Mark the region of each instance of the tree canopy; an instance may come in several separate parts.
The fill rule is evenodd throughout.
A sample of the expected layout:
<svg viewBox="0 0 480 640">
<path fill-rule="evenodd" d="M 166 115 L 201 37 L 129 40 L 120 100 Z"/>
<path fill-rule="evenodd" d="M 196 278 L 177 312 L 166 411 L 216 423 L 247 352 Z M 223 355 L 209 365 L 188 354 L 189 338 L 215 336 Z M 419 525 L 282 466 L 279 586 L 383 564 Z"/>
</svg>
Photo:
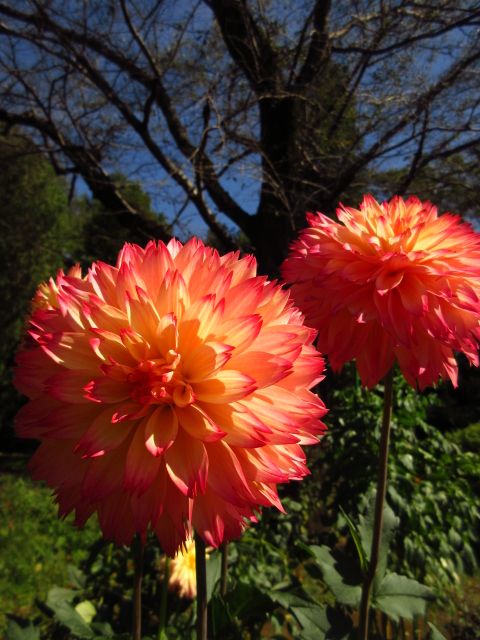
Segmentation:
<svg viewBox="0 0 480 640">
<path fill-rule="evenodd" d="M 480 2 L 443 0 L 434 3 L 408 0 L 347 0 L 338 4 L 327 0 L 291 0 L 280 3 L 256 0 L 199 0 L 195 3 L 152 0 L 89 1 L 21 0 L 14 4 L 0 1 L 0 116 L 6 124 L 26 127 L 49 154 L 58 173 L 79 173 L 105 208 L 134 218 L 139 208 L 114 181 L 117 170 L 147 186 L 150 193 L 167 205 L 174 223 L 180 224 L 192 207 L 226 247 L 235 247 L 235 228 L 240 230 L 256 251 L 264 270 L 273 272 L 285 254 L 289 241 L 303 222 L 306 209 L 320 209 L 332 215 L 339 198 L 353 198 L 362 189 L 383 190 L 386 170 L 390 173 L 389 192 L 406 193 L 419 172 L 428 179 L 446 162 L 463 172 L 479 163 L 474 150 L 480 141 L 478 92 L 480 49 Z"/>
<path fill-rule="evenodd" d="M 15 411 L 17 400 L 10 387 L 11 366 L 29 304 L 39 282 L 54 274 L 57 269 L 63 266 L 69 254 L 75 250 L 78 230 L 68 208 L 66 185 L 54 172 L 48 160 L 40 156 L 31 141 L 19 135 L 0 136 L 0 293 L 2 301 L 0 312 L 1 339 L 0 344 L 0 422 L 6 421 Z"/>
</svg>

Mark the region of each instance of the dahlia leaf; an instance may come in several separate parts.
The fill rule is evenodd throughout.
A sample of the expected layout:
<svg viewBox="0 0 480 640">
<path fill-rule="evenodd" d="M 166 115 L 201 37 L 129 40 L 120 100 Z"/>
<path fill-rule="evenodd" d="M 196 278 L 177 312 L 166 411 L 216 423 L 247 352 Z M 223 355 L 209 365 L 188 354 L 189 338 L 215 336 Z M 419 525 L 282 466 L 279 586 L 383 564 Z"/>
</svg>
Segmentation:
<svg viewBox="0 0 480 640">
<path fill-rule="evenodd" d="M 70 603 L 78 592 L 71 590 L 54 587 L 49 592 L 47 598 L 47 605 L 54 613 L 56 619 L 70 630 L 77 637 L 87 640 L 94 637 L 94 633 L 89 625 Z"/>
<path fill-rule="evenodd" d="M 368 564 L 365 551 L 362 545 L 359 532 L 357 527 L 346 513 L 340 505 L 340 510 L 346 522 L 355 545 L 360 563 L 361 569 L 363 574 L 365 574 L 367 570 Z"/>
<path fill-rule="evenodd" d="M 323 579 L 325 583 L 336 598 L 338 602 L 345 605 L 355 607 L 359 606 L 361 595 L 361 589 L 360 585 L 361 579 L 360 575 L 354 570 L 348 560 L 340 557 L 335 557 L 327 546 L 318 547 L 314 545 L 309 547 L 311 553 L 322 572 Z"/>
<path fill-rule="evenodd" d="M 399 519 L 395 515 L 393 511 L 387 503 L 385 503 L 383 515 L 383 523 L 377 570 L 376 573 L 377 579 L 381 579 L 385 574 L 387 563 L 387 558 L 390 545 L 394 532 L 398 525 Z M 370 559 L 373 531 L 375 504 L 371 502 L 365 514 L 359 517 L 360 523 L 358 528 L 362 545 L 368 561 Z"/>
<path fill-rule="evenodd" d="M 415 616 L 425 615 L 427 603 L 435 599 L 433 592 L 427 587 L 414 580 L 407 577 L 393 573 L 389 573 L 383 579 L 377 589 L 374 588 L 373 599 L 373 606 L 381 610 L 394 620 L 397 621 L 401 618 L 411 619 Z"/>
<path fill-rule="evenodd" d="M 445 636 L 430 622 L 428 622 L 428 626 L 429 626 L 431 632 L 430 636 L 430 640 L 447 640 Z"/>
<path fill-rule="evenodd" d="M 12 619 L 9 619 L 6 631 L 5 640 L 40 640 L 40 632 L 39 628 L 34 626 L 29 622 L 27 626 L 21 626 L 19 623 Z"/>
<path fill-rule="evenodd" d="M 301 636 L 302 640 L 347 640 L 352 629 L 352 623 L 349 618 L 339 611 L 328 607 L 322 607 L 316 604 L 309 604 L 311 605 L 300 607 L 292 607 L 292 611 L 302 627 Z"/>
<path fill-rule="evenodd" d="M 221 571 L 221 554 L 217 552 L 213 552 L 209 557 L 206 562 L 206 571 L 207 593 L 207 601 L 210 601 L 211 598 L 216 585 L 220 579 Z"/>
</svg>

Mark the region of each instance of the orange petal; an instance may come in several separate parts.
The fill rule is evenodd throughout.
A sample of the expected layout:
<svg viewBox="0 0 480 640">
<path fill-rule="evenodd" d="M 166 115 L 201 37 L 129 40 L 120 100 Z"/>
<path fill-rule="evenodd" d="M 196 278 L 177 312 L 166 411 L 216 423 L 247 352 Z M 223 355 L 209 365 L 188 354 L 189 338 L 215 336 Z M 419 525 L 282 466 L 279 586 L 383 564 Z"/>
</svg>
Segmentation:
<svg viewBox="0 0 480 640">
<path fill-rule="evenodd" d="M 113 403 L 120 402 L 129 398 L 131 387 L 128 383 L 116 380 L 106 376 L 102 376 L 89 381 L 84 387 L 84 397 L 90 401 L 101 403 Z"/>
<path fill-rule="evenodd" d="M 155 303 L 159 316 L 163 316 L 172 313 L 178 318 L 182 317 L 185 311 L 189 306 L 189 296 L 185 281 L 181 273 L 177 270 L 172 271 L 168 270 L 164 278 L 158 294 Z"/>
<path fill-rule="evenodd" d="M 292 372 L 292 361 L 266 352 L 246 351 L 238 355 L 235 354 L 226 365 L 225 371 L 232 369 L 242 371 L 248 371 L 249 375 L 255 380 L 256 388 L 261 388 L 275 384 Z M 295 356 L 298 356 L 302 346 L 298 344 Z"/>
<path fill-rule="evenodd" d="M 242 398 L 250 394 L 256 387 L 255 380 L 251 377 L 238 371 L 228 370 L 222 370 L 217 373 L 215 377 L 192 384 L 195 396 L 197 400 L 213 403 L 228 403 Z"/>
<path fill-rule="evenodd" d="M 208 481 L 208 486 L 229 503 L 242 506 L 247 502 L 254 501 L 254 497 L 245 476 L 241 465 L 232 448 L 222 440 L 216 443 L 211 443 L 207 445 L 207 450 L 209 458 L 216 463 L 210 466 Z"/>
<path fill-rule="evenodd" d="M 116 491 L 122 490 L 124 471 L 125 458 L 130 441 L 130 437 L 122 443 L 122 445 L 102 456 L 93 458 L 88 460 L 88 468 L 85 474 L 82 485 L 82 494 L 94 503 L 102 500 Z M 129 503 L 125 496 L 123 491 L 123 498 L 124 502 Z"/>
<path fill-rule="evenodd" d="M 129 327 L 145 339 L 151 345 L 155 343 L 156 331 L 160 318 L 159 314 L 150 298 L 139 292 L 139 299 L 127 298 L 126 310 Z"/>
<path fill-rule="evenodd" d="M 231 405 L 221 404 L 210 404 L 204 403 L 203 407 L 206 413 L 217 425 L 221 429 L 226 432 L 224 441 L 231 446 L 252 448 L 263 446 L 267 441 L 266 434 L 271 433 L 270 429 L 245 407 L 237 403 Z"/>
<path fill-rule="evenodd" d="M 124 485 L 127 490 L 141 493 L 145 492 L 154 481 L 160 469 L 162 463 L 160 458 L 151 455 L 145 446 L 145 431 L 141 423 L 136 428 L 135 432 L 128 450 L 125 463 L 125 470 Z"/>
<path fill-rule="evenodd" d="M 155 457 L 160 456 L 164 451 L 170 447 L 175 440 L 178 430 L 178 421 L 176 413 L 170 405 L 162 405 L 154 410 L 153 413 L 142 422 L 143 428 L 144 445 L 151 455 Z"/>
<path fill-rule="evenodd" d="M 209 416 L 198 407 L 191 405 L 184 408 L 176 407 L 175 411 L 177 415 L 180 424 L 192 438 L 197 438 L 205 442 L 213 442 L 222 438 L 226 434 L 210 418 Z"/>
<path fill-rule="evenodd" d="M 258 314 L 252 314 L 245 316 L 237 317 L 223 323 L 219 329 L 219 333 L 222 337 L 222 341 L 235 347 L 237 352 L 247 349 L 258 336 L 262 327 L 263 323 L 262 317 Z"/>
<path fill-rule="evenodd" d="M 206 342 L 190 352 L 186 352 L 182 359 L 182 371 L 185 378 L 190 382 L 199 381 L 210 376 L 216 371 L 225 365 L 231 356 L 234 347 L 217 342 Z"/>
<path fill-rule="evenodd" d="M 402 281 L 404 276 L 404 272 L 401 268 L 395 271 L 388 271 L 386 267 L 380 273 L 377 277 L 375 283 L 376 288 L 378 293 L 382 295 L 398 286 Z"/>
<path fill-rule="evenodd" d="M 209 294 L 195 301 L 186 311 L 179 326 L 179 348 L 182 353 L 196 349 L 201 342 L 210 339 L 214 336 L 217 338 L 217 326 L 221 321 L 223 316 L 224 304 L 217 303 L 215 294 Z"/>
<path fill-rule="evenodd" d="M 91 379 L 91 372 L 87 372 L 79 370 L 66 370 L 48 378 L 45 382 L 45 391 L 54 398 L 63 402 L 69 403 L 80 404 L 87 403 L 88 400 L 85 396 L 83 390 L 85 386 Z"/>
<path fill-rule="evenodd" d="M 189 497 L 194 497 L 200 493 L 204 493 L 206 485 L 208 473 L 208 458 L 204 444 L 199 440 L 195 438 L 191 438 L 181 427 L 174 443 L 165 453 L 166 468 L 172 481 L 183 494 Z"/>
<path fill-rule="evenodd" d="M 112 418 L 113 408 L 109 407 L 98 415 L 89 427 L 77 445 L 76 450 L 84 457 L 94 457 L 116 448 L 123 442 L 130 432 L 132 427 L 132 423 L 112 423 Z"/>
<path fill-rule="evenodd" d="M 95 354 L 89 341 L 88 334 L 71 332 L 63 332 L 54 334 L 47 334 L 42 337 L 40 343 L 43 350 L 56 362 L 69 369 L 96 369 L 101 362 Z"/>
</svg>

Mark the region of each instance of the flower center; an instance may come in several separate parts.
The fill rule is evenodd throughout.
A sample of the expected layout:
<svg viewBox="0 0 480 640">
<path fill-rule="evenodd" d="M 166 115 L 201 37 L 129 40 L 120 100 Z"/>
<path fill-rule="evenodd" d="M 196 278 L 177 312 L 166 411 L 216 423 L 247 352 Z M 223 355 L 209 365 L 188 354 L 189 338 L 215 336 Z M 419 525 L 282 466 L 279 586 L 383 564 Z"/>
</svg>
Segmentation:
<svg viewBox="0 0 480 640">
<path fill-rule="evenodd" d="M 158 404 L 174 404 L 181 407 L 185 407 L 194 401 L 194 394 L 191 386 L 180 378 L 178 365 L 181 359 L 180 355 L 171 349 L 164 358 L 144 360 L 128 375 L 128 381 L 131 385 L 130 397 L 141 405 Z"/>
</svg>

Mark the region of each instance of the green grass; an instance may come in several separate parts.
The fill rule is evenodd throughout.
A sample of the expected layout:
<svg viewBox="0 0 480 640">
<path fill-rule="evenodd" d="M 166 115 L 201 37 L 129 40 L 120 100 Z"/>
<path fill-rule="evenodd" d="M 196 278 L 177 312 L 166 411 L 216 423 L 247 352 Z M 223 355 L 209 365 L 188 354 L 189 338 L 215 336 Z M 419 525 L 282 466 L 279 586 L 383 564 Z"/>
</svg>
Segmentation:
<svg viewBox="0 0 480 640">
<path fill-rule="evenodd" d="M 5 628 L 7 612 L 26 617 L 35 612 L 35 598 L 44 600 L 49 589 L 54 585 L 64 586 L 68 583 L 67 568 L 69 564 L 78 564 L 87 554 L 88 547 L 99 537 L 98 525 L 94 521 L 87 523 L 85 529 L 80 531 L 73 526 L 69 517 L 66 521 L 60 521 L 57 517 L 57 509 L 52 499 L 50 490 L 38 483 L 34 483 L 14 469 L 0 475 L 0 637 Z"/>
</svg>

